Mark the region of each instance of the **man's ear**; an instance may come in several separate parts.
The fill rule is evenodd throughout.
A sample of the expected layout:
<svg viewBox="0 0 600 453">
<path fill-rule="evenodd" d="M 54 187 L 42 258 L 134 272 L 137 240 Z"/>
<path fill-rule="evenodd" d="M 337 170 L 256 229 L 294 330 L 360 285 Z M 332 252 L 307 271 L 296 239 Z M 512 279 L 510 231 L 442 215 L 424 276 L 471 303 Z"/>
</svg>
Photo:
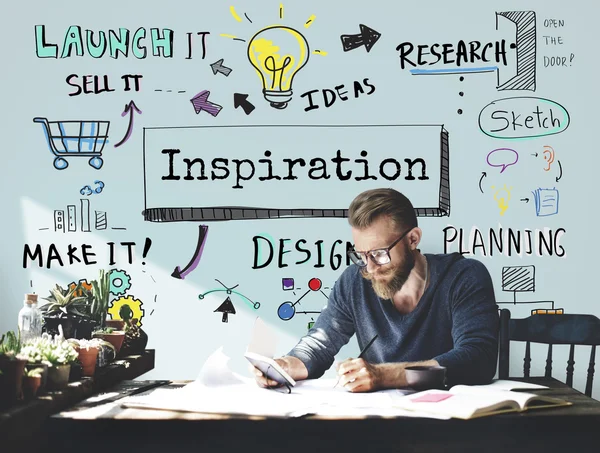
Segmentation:
<svg viewBox="0 0 600 453">
<path fill-rule="evenodd" d="M 408 243 L 411 250 L 416 250 L 418 247 L 422 237 L 422 231 L 419 227 L 415 227 L 408 235 Z"/>
</svg>

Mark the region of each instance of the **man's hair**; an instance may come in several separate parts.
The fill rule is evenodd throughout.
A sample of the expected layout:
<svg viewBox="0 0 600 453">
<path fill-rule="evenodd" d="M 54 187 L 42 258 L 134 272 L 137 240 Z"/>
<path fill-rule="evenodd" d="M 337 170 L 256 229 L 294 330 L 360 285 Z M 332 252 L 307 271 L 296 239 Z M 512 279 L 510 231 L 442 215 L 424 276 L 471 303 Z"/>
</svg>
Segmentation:
<svg viewBox="0 0 600 453">
<path fill-rule="evenodd" d="M 352 228 L 363 229 L 368 227 L 375 221 L 381 217 L 387 216 L 393 221 L 397 229 L 407 229 L 417 227 L 418 223 L 414 208 L 409 199 L 401 193 L 391 188 L 379 188 L 365 191 L 359 194 L 351 203 L 348 210 L 348 220 Z"/>
</svg>

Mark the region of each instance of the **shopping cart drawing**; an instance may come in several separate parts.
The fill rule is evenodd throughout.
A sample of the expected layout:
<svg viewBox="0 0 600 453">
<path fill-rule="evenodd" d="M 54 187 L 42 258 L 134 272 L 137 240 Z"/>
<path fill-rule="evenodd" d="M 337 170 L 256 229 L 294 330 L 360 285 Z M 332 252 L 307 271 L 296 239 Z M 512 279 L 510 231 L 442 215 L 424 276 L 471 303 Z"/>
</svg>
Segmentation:
<svg viewBox="0 0 600 453">
<path fill-rule="evenodd" d="M 88 164 L 96 169 L 100 169 L 104 163 L 101 157 L 103 148 L 108 141 L 109 121 L 48 121 L 47 118 L 37 117 L 32 121 L 42 124 L 50 151 L 56 156 L 53 163 L 54 167 L 59 170 L 67 168 L 68 164 L 67 159 L 73 157 L 90 157 Z"/>
</svg>

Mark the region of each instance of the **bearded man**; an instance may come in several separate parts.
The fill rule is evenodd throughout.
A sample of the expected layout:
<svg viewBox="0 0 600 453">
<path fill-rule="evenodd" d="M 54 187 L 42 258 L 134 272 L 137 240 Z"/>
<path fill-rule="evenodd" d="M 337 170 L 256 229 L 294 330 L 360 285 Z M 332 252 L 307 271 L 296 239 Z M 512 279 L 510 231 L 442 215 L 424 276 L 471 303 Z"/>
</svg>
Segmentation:
<svg viewBox="0 0 600 453">
<path fill-rule="evenodd" d="M 355 247 L 348 252 L 353 264 L 347 268 L 336 282 L 326 305 L 310 330 L 287 355 L 275 360 L 296 380 L 320 377 L 332 364 L 341 347 L 355 334 L 361 351 L 376 335 L 376 339 L 360 358 L 344 360 L 338 367 L 339 385 L 354 393 L 408 386 L 404 371 L 407 366 L 424 365 L 445 366 L 448 385 L 489 383 L 495 375 L 498 350 L 499 319 L 492 281 L 487 268 L 478 260 L 466 258 L 459 254 L 422 254 L 418 247 L 422 237 L 413 206 L 404 195 L 394 189 L 374 189 L 359 194 L 352 202 L 347 212 Z M 262 386 L 279 386 L 277 382 L 266 378 L 260 371 L 255 369 L 257 383 Z"/>
</svg>

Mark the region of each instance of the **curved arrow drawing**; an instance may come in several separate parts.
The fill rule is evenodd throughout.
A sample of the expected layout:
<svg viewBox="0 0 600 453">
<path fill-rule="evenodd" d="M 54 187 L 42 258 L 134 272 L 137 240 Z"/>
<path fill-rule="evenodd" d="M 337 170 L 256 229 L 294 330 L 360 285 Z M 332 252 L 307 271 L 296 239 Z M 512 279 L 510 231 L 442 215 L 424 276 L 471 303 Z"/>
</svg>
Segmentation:
<svg viewBox="0 0 600 453">
<path fill-rule="evenodd" d="M 171 276 L 179 279 L 183 279 L 196 268 L 200 260 L 205 242 L 208 229 L 208 225 L 199 225 L 199 234 L 197 246 L 193 256 L 189 263 L 182 269 L 178 266 L 176 266 Z"/>
<path fill-rule="evenodd" d="M 251 304 L 252 304 L 253 308 L 256 309 L 260 308 L 260 302 L 255 302 L 251 300 L 251 299 L 239 292 L 229 289 L 218 289 L 210 290 L 201 294 L 200 293 L 198 297 L 202 301 L 208 294 L 216 292 L 220 292 L 224 291 L 228 294 L 234 294 L 244 299 Z"/>
<path fill-rule="evenodd" d="M 562 166 L 560 162 L 560 160 L 557 161 L 559 166 L 560 172 L 559 176 L 555 178 L 557 183 L 562 177 Z"/>
<path fill-rule="evenodd" d="M 481 185 L 483 178 L 487 176 L 486 172 L 482 172 L 482 175 L 479 182 L 479 188 L 482 194 L 483 193 L 484 193 L 482 189 L 482 185 Z"/>
<path fill-rule="evenodd" d="M 132 132 L 134 120 L 134 111 L 140 114 L 142 113 L 135 104 L 133 100 L 126 105 L 124 110 L 121 115 L 123 117 L 130 113 L 129 123 L 127 131 L 125 135 L 121 141 L 114 145 L 115 148 L 120 146 L 126 142 L 129 139 Z"/>
</svg>

